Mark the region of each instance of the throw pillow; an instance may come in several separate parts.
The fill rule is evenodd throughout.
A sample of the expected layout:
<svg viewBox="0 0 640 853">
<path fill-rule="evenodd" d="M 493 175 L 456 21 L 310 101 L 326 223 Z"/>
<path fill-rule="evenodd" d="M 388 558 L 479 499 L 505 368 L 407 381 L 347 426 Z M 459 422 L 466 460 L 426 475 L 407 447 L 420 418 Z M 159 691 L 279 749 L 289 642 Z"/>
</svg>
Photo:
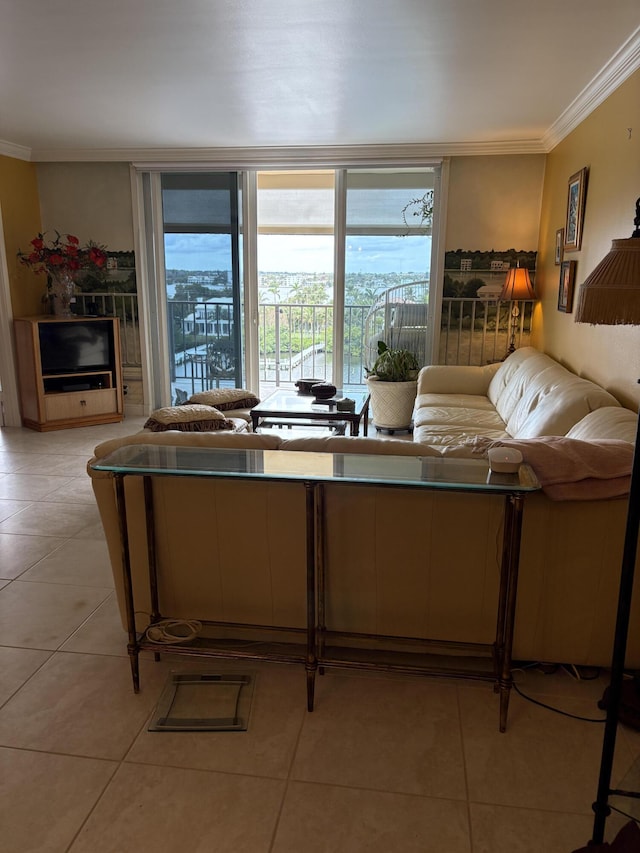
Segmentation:
<svg viewBox="0 0 640 853">
<path fill-rule="evenodd" d="M 259 403 L 260 399 L 251 392 L 244 389 L 218 388 L 196 393 L 189 398 L 189 403 L 198 404 L 202 404 L 215 407 L 221 411 L 225 411 L 237 409 L 251 408 Z"/>
<path fill-rule="evenodd" d="M 154 411 L 144 425 L 144 429 L 152 431 L 178 430 L 183 431 L 210 431 L 223 429 L 233 429 L 234 425 L 232 421 L 226 418 L 222 412 L 212 406 L 188 404 L 183 406 L 165 407 Z"/>
</svg>

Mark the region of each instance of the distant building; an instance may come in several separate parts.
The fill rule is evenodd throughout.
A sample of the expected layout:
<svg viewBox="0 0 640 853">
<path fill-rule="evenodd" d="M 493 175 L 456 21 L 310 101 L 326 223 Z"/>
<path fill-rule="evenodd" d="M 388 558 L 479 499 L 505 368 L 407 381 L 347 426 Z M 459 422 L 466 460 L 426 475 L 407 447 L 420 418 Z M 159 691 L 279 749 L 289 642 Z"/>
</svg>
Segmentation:
<svg viewBox="0 0 640 853">
<path fill-rule="evenodd" d="M 460 271 L 472 271 L 472 258 L 462 258 L 460 262 Z"/>
<path fill-rule="evenodd" d="M 230 279 L 230 271 L 216 271 L 209 273 L 197 273 L 188 275 L 186 280 L 187 284 L 209 286 L 227 286 Z"/>
<path fill-rule="evenodd" d="M 490 284 L 479 287 L 477 293 L 477 298 L 487 301 L 490 300 L 498 300 L 502 291 L 502 284 Z"/>
<path fill-rule="evenodd" d="M 233 307 L 231 297 L 222 297 L 212 301 L 199 303 L 195 307 L 195 311 L 184 318 L 184 329 L 187 334 L 217 337 L 231 337 L 233 325 Z"/>
</svg>

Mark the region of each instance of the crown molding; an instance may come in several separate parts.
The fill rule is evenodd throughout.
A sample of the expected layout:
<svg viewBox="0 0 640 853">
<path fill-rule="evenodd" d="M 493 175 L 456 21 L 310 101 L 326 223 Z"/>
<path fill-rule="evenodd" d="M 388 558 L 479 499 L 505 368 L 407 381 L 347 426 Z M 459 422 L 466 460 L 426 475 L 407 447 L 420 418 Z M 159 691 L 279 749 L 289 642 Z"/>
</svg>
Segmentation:
<svg viewBox="0 0 640 853">
<path fill-rule="evenodd" d="M 131 162 L 139 168 L 160 168 L 164 165 L 182 162 L 209 168 L 213 164 L 221 168 L 261 168 L 298 165 L 335 168 L 335 166 L 400 164 L 423 165 L 439 161 L 446 156 L 499 155 L 503 154 L 546 153 L 542 143 L 536 139 L 505 141 L 407 144 L 326 146 L 258 147 L 136 149 L 33 149 L 30 159 L 35 162 Z"/>
<path fill-rule="evenodd" d="M 32 151 L 30 148 L 12 143 L 4 140 L 0 140 L 0 155 L 5 155 L 17 159 L 28 161 L 32 161 Z"/>
<path fill-rule="evenodd" d="M 542 137 L 543 149 L 548 153 L 572 131 L 603 102 L 629 77 L 640 67 L 640 28 L 638 28 L 618 51 L 549 128 Z"/>
</svg>

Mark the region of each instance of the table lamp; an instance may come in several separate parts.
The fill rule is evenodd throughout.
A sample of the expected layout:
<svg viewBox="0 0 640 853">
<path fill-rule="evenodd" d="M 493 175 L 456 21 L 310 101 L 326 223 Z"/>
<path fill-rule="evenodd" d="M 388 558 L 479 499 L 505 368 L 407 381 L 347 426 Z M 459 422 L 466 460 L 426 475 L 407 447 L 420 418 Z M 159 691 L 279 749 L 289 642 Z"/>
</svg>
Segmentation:
<svg viewBox="0 0 640 853">
<path fill-rule="evenodd" d="M 501 293 L 499 299 L 501 301 L 508 301 L 512 302 L 511 318 L 511 334 L 509 347 L 507 352 L 507 356 L 515 351 L 515 337 L 516 329 L 520 312 L 519 302 L 523 300 L 528 300 L 535 299 L 535 295 L 528 270 L 520 267 L 518 262 L 517 267 L 512 267 L 509 271 Z"/>
<path fill-rule="evenodd" d="M 629 492 L 627 518 L 619 586 L 617 611 L 609 688 L 605 691 L 606 715 L 597 798 L 593 805 L 595 815 L 592 842 L 600 845 L 603 841 L 606 818 L 609 813 L 608 798 L 610 794 L 640 797 L 640 792 L 617 791 L 610 786 L 618 719 L 623 704 L 633 712 L 637 710 L 640 719 L 640 684 L 636 680 L 624 681 L 624 667 L 640 522 L 640 419 L 636 437 Z M 635 230 L 630 238 L 613 240 L 611 250 L 589 275 L 580 288 L 575 321 L 595 325 L 631 324 L 640 326 L 640 198 L 636 203 Z"/>
</svg>

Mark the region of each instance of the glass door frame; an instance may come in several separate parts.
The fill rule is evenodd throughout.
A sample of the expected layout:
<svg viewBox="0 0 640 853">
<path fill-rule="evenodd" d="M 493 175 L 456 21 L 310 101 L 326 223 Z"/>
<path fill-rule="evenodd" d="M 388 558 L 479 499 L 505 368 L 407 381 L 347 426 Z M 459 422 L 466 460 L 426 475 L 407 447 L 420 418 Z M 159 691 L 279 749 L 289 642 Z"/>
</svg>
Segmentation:
<svg viewBox="0 0 640 853">
<path fill-rule="evenodd" d="M 219 155 L 212 148 L 210 161 L 132 163 L 130 168 L 136 264 L 139 271 L 138 290 L 144 407 L 146 413 L 162 405 L 169 405 L 168 340 L 162 330 L 166 328 L 166 312 L 158 293 L 166 294 L 160 189 L 160 172 L 197 171 L 237 171 L 241 180 L 242 196 L 241 240 L 242 290 L 244 298 L 244 371 L 246 388 L 257 393 L 259 382 L 257 234 L 257 172 L 272 169 L 307 169 L 313 167 L 336 170 L 335 240 L 341 240 L 344 247 L 346 212 L 346 199 L 342 183 L 348 168 L 431 167 L 436 169 L 436 186 L 432 238 L 431 278 L 429 321 L 431 363 L 437 363 L 438 337 L 434 332 L 441 312 L 445 246 L 444 237 L 446 218 L 449 166 L 448 158 L 434 156 L 425 146 L 417 145 L 395 146 L 364 146 L 276 150 L 244 149 L 222 151 Z M 344 299 L 344 252 L 335 251 L 334 256 L 334 351 L 333 376 L 342 376 L 344 356 L 343 343 Z M 148 287 L 148 282 L 155 282 L 155 288 Z"/>
</svg>

